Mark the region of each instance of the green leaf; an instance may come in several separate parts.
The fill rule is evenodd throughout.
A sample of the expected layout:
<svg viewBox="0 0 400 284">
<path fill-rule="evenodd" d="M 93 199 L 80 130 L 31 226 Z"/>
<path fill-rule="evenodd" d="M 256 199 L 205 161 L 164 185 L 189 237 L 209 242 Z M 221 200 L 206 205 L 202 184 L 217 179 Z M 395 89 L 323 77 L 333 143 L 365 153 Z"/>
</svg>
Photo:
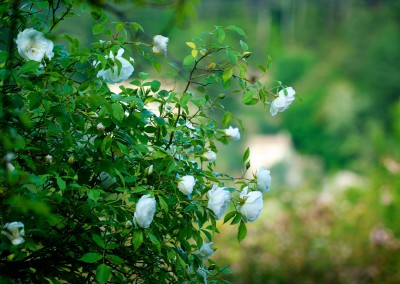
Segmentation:
<svg viewBox="0 0 400 284">
<path fill-rule="evenodd" d="M 250 105 L 255 103 L 252 102 L 254 101 L 253 98 L 255 94 L 256 96 L 257 92 L 256 90 L 252 90 L 250 91 L 249 91 L 243 94 L 242 98 L 242 102 L 246 105 Z M 256 101 L 257 103 L 257 98 Z"/>
<path fill-rule="evenodd" d="M 133 235 L 132 238 L 132 243 L 134 247 L 135 252 L 140 246 L 143 242 L 143 232 L 140 230 L 136 230 Z"/>
<path fill-rule="evenodd" d="M 231 122 L 233 118 L 233 113 L 227 111 L 227 112 L 224 113 L 223 120 L 223 125 L 224 127 L 228 126 Z"/>
<path fill-rule="evenodd" d="M 113 103 L 112 106 L 113 113 L 113 117 L 118 121 L 121 122 L 123 120 L 124 116 L 124 110 L 121 104 L 119 103 Z"/>
<path fill-rule="evenodd" d="M 161 208 L 165 211 L 168 212 L 168 205 L 162 196 L 160 196 L 158 197 Z"/>
<path fill-rule="evenodd" d="M 96 24 L 92 27 L 92 31 L 93 35 L 99 34 L 100 33 L 104 30 L 104 26 L 101 24 L 98 23 Z"/>
<path fill-rule="evenodd" d="M 27 62 L 22 66 L 21 65 L 20 72 L 23 73 L 34 73 L 39 67 L 41 63 L 33 60 L 31 60 Z"/>
<path fill-rule="evenodd" d="M 224 82 L 228 81 L 232 76 L 233 74 L 233 66 L 229 66 L 231 67 L 226 68 L 223 73 L 222 77 Z"/>
<path fill-rule="evenodd" d="M 83 258 L 78 259 L 80 260 L 89 263 L 94 263 L 102 259 L 103 258 L 102 254 L 98 253 L 87 253 L 81 257 Z"/>
<path fill-rule="evenodd" d="M 218 42 L 222 43 L 224 41 L 225 37 L 225 33 L 223 29 L 219 27 L 217 27 L 216 30 L 216 35 Z"/>
<path fill-rule="evenodd" d="M 139 77 L 141 80 L 145 80 L 149 78 L 150 74 L 148 73 L 143 72 L 139 72 Z"/>
<path fill-rule="evenodd" d="M 235 217 L 230 224 L 233 225 L 234 225 L 240 222 L 241 220 L 242 215 L 238 213 Z"/>
<path fill-rule="evenodd" d="M 105 256 L 107 257 L 106 258 L 110 260 L 112 263 L 119 264 L 123 264 L 125 261 L 120 257 L 116 255 L 110 254 Z"/>
<path fill-rule="evenodd" d="M 161 85 L 161 83 L 159 81 L 155 80 L 153 81 L 152 81 L 150 86 L 151 86 L 152 93 L 153 91 L 154 93 L 158 91 Z"/>
<path fill-rule="evenodd" d="M 261 71 L 265 73 L 267 70 L 263 65 L 260 64 L 256 66 L 261 70 Z"/>
<path fill-rule="evenodd" d="M 191 42 L 186 42 L 186 46 L 187 44 L 190 48 L 195 49 L 196 47 L 195 43 Z"/>
<path fill-rule="evenodd" d="M 57 184 L 58 186 L 61 190 L 65 190 L 66 188 L 66 182 L 60 177 L 56 177 Z"/>
<path fill-rule="evenodd" d="M 118 33 L 125 28 L 125 24 L 121 22 L 118 22 L 116 25 L 116 33 Z"/>
<path fill-rule="evenodd" d="M 242 162 L 243 161 L 244 164 L 249 158 L 250 153 L 249 146 L 244 153 L 243 158 Z"/>
<path fill-rule="evenodd" d="M 148 232 L 147 234 L 150 240 L 157 249 L 158 252 L 161 253 L 161 245 L 158 239 L 152 234 Z"/>
<path fill-rule="evenodd" d="M 227 222 L 237 214 L 237 211 L 232 211 L 230 212 L 225 215 L 223 223 L 226 223 Z"/>
<path fill-rule="evenodd" d="M 245 42 L 241 40 L 240 39 L 240 44 L 243 50 L 244 51 L 248 51 L 248 45 L 245 43 L 247 42 Z"/>
<path fill-rule="evenodd" d="M 186 65 L 190 65 L 194 63 L 196 59 L 191 55 L 189 55 L 185 57 L 183 61 L 183 65 L 188 66 Z"/>
<path fill-rule="evenodd" d="M 103 263 L 98 266 L 96 272 L 96 280 L 101 284 L 105 284 L 109 279 L 111 275 L 111 268 L 105 264 Z"/>
<path fill-rule="evenodd" d="M 88 198 L 96 202 L 97 202 L 97 201 L 100 197 L 101 194 L 99 190 L 95 189 L 90 189 L 87 193 Z"/>
<path fill-rule="evenodd" d="M 100 236 L 96 234 L 92 234 L 92 238 L 93 240 L 99 247 L 104 248 L 105 248 L 105 245 L 103 240 Z"/>
<path fill-rule="evenodd" d="M 246 37 L 246 34 L 243 29 L 237 27 L 233 25 L 231 25 L 225 28 L 236 32 L 240 35 L 244 37 Z"/>
<path fill-rule="evenodd" d="M 239 227 L 237 237 L 238 241 L 240 242 L 246 237 L 247 233 L 247 229 L 245 223 L 242 221 L 241 220 Z"/>
</svg>

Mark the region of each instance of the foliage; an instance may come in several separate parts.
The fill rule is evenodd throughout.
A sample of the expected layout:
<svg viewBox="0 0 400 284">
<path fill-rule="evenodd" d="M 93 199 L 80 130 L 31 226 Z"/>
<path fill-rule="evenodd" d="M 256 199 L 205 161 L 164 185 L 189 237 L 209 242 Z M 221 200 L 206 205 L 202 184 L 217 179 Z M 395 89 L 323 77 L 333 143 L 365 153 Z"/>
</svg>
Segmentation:
<svg viewBox="0 0 400 284">
<path fill-rule="evenodd" d="M 235 89 L 245 105 L 266 104 L 273 100 L 283 86 L 268 88 L 258 81 L 247 80 L 247 58 L 251 56 L 244 31 L 236 26 L 219 26 L 187 42 L 189 55 L 183 57 L 180 64 L 169 63 L 174 70 L 167 75 L 178 82 L 173 89 L 164 88 L 162 82 L 136 69 L 129 84 L 119 85 L 120 93 L 113 93 L 104 80 L 115 82 L 132 74 L 135 63 L 148 60 L 159 73 L 163 69 L 161 57 L 152 53 L 152 43 L 139 41 L 136 34 L 146 32 L 137 22 L 121 22 L 110 24 L 105 10 L 81 2 L 65 1 L 3 1 L 1 5 L 1 33 L 9 39 L 2 42 L 0 83 L 2 91 L 0 114 L 2 132 L 0 154 L 2 158 L 0 172 L 1 224 L 19 221 L 26 229 L 12 232 L 26 241 L 14 246 L 5 226 L 2 232 L 0 248 L 2 277 L 11 281 L 61 283 L 112 282 L 169 283 L 219 280 L 222 273 L 230 273 L 229 269 L 220 267 L 211 260 L 205 261 L 212 252 L 202 253 L 202 247 L 218 233 L 215 212 L 208 207 L 207 193 L 215 183 L 231 193 L 231 212 L 225 216 L 225 222 L 232 219 L 231 225 L 238 225 L 238 240 L 244 239 L 247 233 L 246 220 L 235 207 L 246 204 L 246 198 L 239 198 L 239 189 L 247 186 L 252 191 L 256 190 L 257 179 L 245 180 L 214 171 L 215 157 L 210 158 L 204 153 L 218 153 L 218 144 L 240 139 L 239 129 L 223 129 L 237 123 L 243 132 L 244 127 L 234 114 L 223 109 L 224 94 L 214 97 L 207 95 L 209 85 L 220 85 L 224 90 Z M 48 51 L 41 61 L 24 60 L 13 41 L 21 31 L 31 27 L 57 42 L 54 32 L 62 23 L 63 19 L 90 13 L 95 22 L 91 32 L 98 38 L 90 47 L 82 45 L 72 33 L 59 36 L 68 42 L 67 46 L 55 44 L 52 56 Z M 235 46 L 226 45 L 224 41 L 227 36 L 241 37 Z M 223 118 L 221 122 L 210 117 L 209 111 L 221 112 Z M 194 176 L 194 183 L 181 185 L 182 177 Z M 244 169 L 249 167 L 247 149 L 243 156 Z M 40 43 L 29 47 L 30 52 L 40 52 Z M 269 66 L 258 65 L 264 74 Z M 37 38 L 24 39 L 29 44 Z M 185 84 L 178 83 L 183 77 Z"/>
</svg>

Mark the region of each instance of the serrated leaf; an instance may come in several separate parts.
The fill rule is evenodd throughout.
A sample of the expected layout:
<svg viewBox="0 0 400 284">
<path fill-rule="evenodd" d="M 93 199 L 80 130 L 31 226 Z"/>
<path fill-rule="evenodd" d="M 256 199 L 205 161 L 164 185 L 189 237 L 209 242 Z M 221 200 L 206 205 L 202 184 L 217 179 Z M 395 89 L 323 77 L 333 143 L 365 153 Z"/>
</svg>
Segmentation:
<svg viewBox="0 0 400 284">
<path fill-rule="evenodd" d="M 143 232 L 140 230 L 136 230 L 133 235 L 132 238 L 132 243 L 134 247 L 135 252 L 140 246 L 143 242 Z"/>
<path fill-rule="evenodd" d="M 97 267 L 96 272 L 96 279 L 100 284 L 104 284 L 109 280 L 111 273 L 111 268 L 105 264 L 101 264 Z"/>
<path fill-rule="evenodd" d="M 225 112 L 223 118 L 223 125 L 224 127 L 228 126 L 231 122 L 233 118 L 233 113 L 229 112 Z"/>
<path fill-rule="evenodd" d="M 195 43 L 191 42 L 186 42 L 186 46 L 187 44 L 190 48 L 195 49 L 196 47 Z"/>
<path fill-rule="evenodd" d="M 247 233 L 247 229 L 245 223 L 242 221 L 241 220 L 239 227 L 237 237 L 238 241 L 240 242 L 246 237 Z"/>
<path fill-rule="evenodd" d="M 233 66 L 229 66 L 231 67 L 226 68 L 223 73 L 222 77 L 224 82 L 228 81 L 232 76 L 233 74 Z"/>
<path fill-rule="evenodd" d="M 102 259 L 103 258 L 102 254 L 98 253 L 86 253 L 86 254 L 82 256 L 82 258 L 78 259 L 84 262 L 90 263 L 94 263 Z"/>
</svg>

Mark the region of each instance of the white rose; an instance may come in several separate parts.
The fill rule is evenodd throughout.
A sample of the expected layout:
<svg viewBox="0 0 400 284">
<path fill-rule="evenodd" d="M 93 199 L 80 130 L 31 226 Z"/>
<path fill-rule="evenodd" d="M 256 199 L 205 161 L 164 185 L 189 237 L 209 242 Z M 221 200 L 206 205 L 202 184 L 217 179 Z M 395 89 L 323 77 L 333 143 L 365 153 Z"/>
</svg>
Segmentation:
<svg viewBox="0 0 400 284">
<path fill-rule="evenodd" d="M 43 33 L 35 30 L 31 28 L 28 28 L 18 34 L 16 41 L 17 46 L 19 54 L 26 60 L 32 60 L 36 61 L 41 62 L 45 56 L 50 60 L 54 56 L 53 49 L 54 45 L 52 41 L 44 37 Z"/>
<path fill-rule="evenodd" d="M 230 198 L 230 192 L 224 189 L 226 188 L 222 187 L 219 187 L 215 184 L 212 189 L 207 192 L 207 194 L 209 198 L 208 204 L 208 208 L 212 210 L 215 214 L 216 215 L 216 219 L 219 220 L 225 212 L 225 211 L 229 204 Z"/>
<path fill-rule="evenodd" d="M 186 175 L 179 179 L 178 185 L 178 189 L 183 193 L 186 195 L 190 195 L 192 193 L 195 182 L 196 184 L 194 177 L 190 175 Z"/>
<path fill-rule="evenodd" d="M 246 222 L 252 222 L 256 220 L 261 212 L 263 205 L 262 193 L 259 191 L 248 192 L 248 187 L 246 186 L 242 191 L 240 194 L 241 201 L 241 205 L 237 206 L 238 211 L 242 214 L 243 220 Z"/>
<path fill-rule="evenodd" d="M 271 178 L 270 171 L 266 169 L 264 168 L 266 167 L 261 166 L 258 170 L 256 175 L 257 181 L 257 189 L 263 193 L 265 193 L 269 191 L 270 190 Z"/>
<path fill-rule="evenodd" d="M 205 260 L 211 256 L 214 252 L 211 247 L 214 243 L 212 242 L 203 242 L 203 243 L 200 249 L 195 252 L 201 259 Z"/>
<path fill-rule="evenodd" d="M 217 157 L 216 153 L 210 150 L 210 151 L 205 152 L 203 155 L 203 156 L 207 161 L 211 163 L 215 161 Z"/>
<path fill-rule="evenodd" d="M 124 54 L 124 49 L 120 48 L 118 51 L 116 56 L 115 57 L 111 50 L 109 56 L 105 56 L 106 59 L 110 58 L 113 62 L 114 60 L 114 65 L 111 68 L 105 69 L 100 70 L 97 74 L 98 78 L 102 77 L 102 78 L 105 82 L 113 84 L 115 83 L 119 83 L 129 78 L 132 73 L 133 73 L 134 69 L 132 65 L 129 61 L 122 57 L 123 52 Z M 122 66 L 120 70 L 119 71 L 118 66 L 115 62 L 117 60 L 120 62 Z M 95 66 L 96 66 L 100 63 L 99 62 L 95 62 Z"/>
<path fill-rule="evenodd" d="M 1 231 L 2 234 L 9 238 L 13 245 L 17 245 L 21 244 L 25 241 L 23 237 L 25 234 L 24 228 L 24 224 L 21 222 L 14 222 L 10 223 L 6 223 L 4 226 L 4 229 L 8 230 L 6 231 Z"/>
<path fill-rule="evenodd" d="M 224 130 L 225 134 L 226 135 L 228 139 L 230 139 L 234 141 L 236 141 L 240 140 L 240 133 L 238 128 L 232 128 L 230 125 L 229 128 Z"/>
<path fill-rule="evenodd" d="M 102 132 L 104 132 L 105 128 L 105 127 L 102 123 L 98 123 L 96 127 L 97 129 L 97 131 Z"/>
<path fill-rule="evenodd" d="M 280 91 L 279 91 L 277 99 L 276 97 L 271 104 L 270 108 L 270 112 L 272 116 L 275 116 L 278 112 L 282 112 L 288 108 L 290 104 L 294 101 L 295 97 L 295 91 L 292 87 L 288 87 L 284 89 Z M 287 95 L 286 97 L 285 93 L 286 91 Z"/>
<path fill-rule="evenodd" d="M 148 228 L 152 222 L 156 209 L 156 202 L 155 198 L 151 198 L 149 194 L 142 196 L 139 200 L 136 206 L 136 210 L 134 214 L 134 222 L 138 225 L 143 228 Z"/>
<path fill-rule="evenodd" d="M 167 44 L 169 40 L 169 38 L 161 35 L 157 35 L 153 37 L 153 47 L 152 49 L 153 53 L 158 54 L 162 53 L 160 54 L 166 55 L 167 51 Z"/>
</svg>

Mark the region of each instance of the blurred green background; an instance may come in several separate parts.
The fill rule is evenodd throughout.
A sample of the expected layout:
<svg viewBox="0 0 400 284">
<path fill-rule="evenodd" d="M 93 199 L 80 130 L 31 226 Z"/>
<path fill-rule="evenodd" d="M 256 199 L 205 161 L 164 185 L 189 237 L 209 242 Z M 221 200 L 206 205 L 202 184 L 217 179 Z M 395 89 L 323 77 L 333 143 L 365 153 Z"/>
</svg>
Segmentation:
<svg viewBox="0 0 400 284">
<path fill-rule="evenodd" d="M 222 264 L 231 265 L 234 274 L 227 278 L 234 283 L 400 283 L 400 27 L 400 1 L 366 0 L 188 0 L 169 1 L 137 1 L 107 4 L 107 8 L 115 21 L 128 20 L 140 23 L 146 32 L 142 37 L 150 41 L 153 34 L 169 36 L 168 59 L 181 60 L 189 51 L 185 42 L 216 25 L 224 26 L 233 24 L 244 29 L 248 35 L 247 42 L 253 52 L 250 61 L 266 63 L 268 54 L 273 58 L 273 66 L 264 83 L 271 84 L 277 80 L 294 87 L 299 96 L 287 111 L 272 118 L 267 108 L 252 108 L 241 106 L 234 94 L 227 95 L 228 108 L 242 118 L 246 129 L 240 142 L 221 147 L 217 162 L 219 170 L 242 175 L 241 156 L 246 147 L 250 147 L 254 165 L 266 165 L 271 171 L 273 179 L 271 192 L 265 196 L 262 216 L 248 227 L 248 237 L 239 245 L 236 240 L 236 230 L 221 224 L 221 232 L 214 241 L 218 249 L 212 258 Z M 76 31 L 77 22 L 71 25 L 66 22 L 60 27 L 62 32 L 78 32 L 89 41 L 90 20 L 82 20 L 81 27 Z M 145 70 L 147 65 L 136 59 L 136 71 Z M 255 69 L 249 72 L 256 77 L 261 74 Z"/>
</svg>

